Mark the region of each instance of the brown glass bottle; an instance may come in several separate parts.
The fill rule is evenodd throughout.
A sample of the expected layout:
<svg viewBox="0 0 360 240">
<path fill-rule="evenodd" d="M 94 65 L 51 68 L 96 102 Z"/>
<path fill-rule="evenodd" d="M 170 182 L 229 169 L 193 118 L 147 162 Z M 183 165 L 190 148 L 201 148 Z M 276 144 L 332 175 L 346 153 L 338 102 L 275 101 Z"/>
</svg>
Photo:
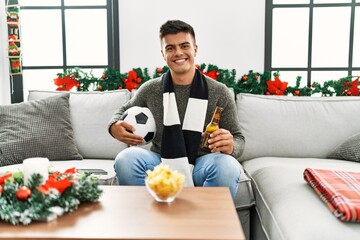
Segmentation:
<svg viewBox="0 0 360 240">
<path fill-rule="evenodd" d="M 205 134 L 202 140 L 201 144 L 201 148 L 209 150 L 208 149 L 208 141 L 210 137 L 210 134 L 218 129 L 219 129 L 219 124 L 223 108 L 217 106 L 213 114 L 211 121 L 207 126 L 205 130 Z"/>
</svg>

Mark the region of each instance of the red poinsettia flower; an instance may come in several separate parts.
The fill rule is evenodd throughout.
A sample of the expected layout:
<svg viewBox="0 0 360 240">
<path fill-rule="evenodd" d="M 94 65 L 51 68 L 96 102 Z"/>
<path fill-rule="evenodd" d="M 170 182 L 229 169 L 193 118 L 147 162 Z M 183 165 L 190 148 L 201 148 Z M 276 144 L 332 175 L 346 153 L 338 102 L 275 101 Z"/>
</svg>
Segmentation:
<svg viewBox="0 0 360 240">
<path fill-rule="evenodd" d="M 72 185 L 72 183 L 68 178 L 64 178 L 59 180 L 52 179 L 48 179 L 45 184 L 45 185 L 49 190 L 49 188 L 53 188 L 57 189 L 60 193 L 63 193 L 66 189 Z"/>
<path fill-rule="evenodd" d="M 1 176 L 0 177 L 0 185 L 3 185 L 5 182 L 5 180 L 11 177 L 12 177 L 12 173 L 7 173 Z"/>
<path fill-rule="evenodd" d="M 219 72 L 215 70 L 211 70 L 211 71 L 204 73 L 206 75 L 211 78 L 215 80 L 217 80 L 218 75 L 219 77 Z"/>
<path fill-rule="evenodd" d="M 45 195 L 47 195 L 49 192 L 48 188 L 43 186 L 37 186 L 36 189 L 40 192 Z"/>
<path fill-rule="evenodd" d="M 275 76 L 274 81 L 269 80 L 266 82 L 268 87 L 268 91 L 270 94 L 277 95 L 284 95 L 285 90 L 286 91 L 288 83 L 287 82 L 283 82 L 278 78 L 280 77 L 276 77 Z"/>
<path fill-rule="evenodd" d="M 217 80 L 218 75 L 219 77 L 219 72 L 216 70 L 212 70 L 208 72 L 203 72 L 205 71 L 200 70 L 201 73 L 215 80 Z"/>
<path fill-rule="evenodd" d="M 54 80 L 55 85 L 56 85 L 59 87 L 55 90 L 60 91 L 69 91 L 75 86 L 78 84 L 78 81 L 74 79 L 73 79 L 68 75 L 64 78 L 60 77 L 60 76 L 55 79 Z"/>
<path fill-rule="evenodd" d="M 72 185 L 72 181 L 68 178 L 67 177 L 58 179 L 52 177 L 48 177 L 50 178 L 45 182 L 45 184 L 38 187 L 37 186 L 37 190 L 45 194 L 47 194 L 49 190 L 49 189 L 53 188 L 58 190 L 61 193 L 63 193 L 66 189 Z"/>
<path fill-rule="evenodd" d="M 359 87 L 358 89 L 359 83 L 359 76 L 358 78 L 351 82 L 351 86 L 349 82 L 345 82 L 343 85 L 345 86 L 343 87 L 346 87 L 350 85 L 349 89 L 347 91 L 345 90 L 347 95 L 352 96 L 359 96 Z"/>
<path fill-rule="evenodd" d="M 76 168 L 74 167 L 72 168 L 68 168 L 70 169 L 65 170 L 64 174 L 71 175 L 76 173 Z"/>
<path fill-rule="evenodd" d="M 128 72 L 128 78 L 127 78 L 123 80 L 126 86 L 126 90 L 127 89 L 130 91 L 137 88 L 140 84 L 142 80 L 143 79 L 139 78 L 136 72 L 137 71 L 132 70 Z"/>
<path fill-rule="evenodd" d="M 76 168 L 74 167 L 69 169 L 68 169 L 63 173 L 61 173 L 57 171 L 50 174 L 47 181 L 42 185 L 37 187 L 38 191 L 44 194 L 48 194 L 50 188 L 52 188 L 56 189 L 61 193 L 63 193 L 67 188 L 71 186 L 73 182 L 72 180 L 73 174 L 77 173 L 76 172 Z"/>
</svg>

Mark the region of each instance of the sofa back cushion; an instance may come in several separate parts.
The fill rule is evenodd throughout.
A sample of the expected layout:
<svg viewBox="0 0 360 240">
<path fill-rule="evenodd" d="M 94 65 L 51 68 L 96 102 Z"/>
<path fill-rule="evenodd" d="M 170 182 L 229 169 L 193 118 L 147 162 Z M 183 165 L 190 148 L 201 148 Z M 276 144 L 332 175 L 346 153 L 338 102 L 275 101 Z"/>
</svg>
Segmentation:
<svg viewBox="0 0 360 240">
<path fill-rule="evenodd" d="M 47 158 L 52 161 L 71 160 L 82 160 L 83 158 L 79 153 L 75 143 L 73 130 L 71 122 L 69 103 L 69 94 L 59 94 L 59 95 L 37 100 L 7 105 L 0 106 L 0 167 L 7 165 L 20 164 L 25 158 L 40 157 Z"/>
<path fill-rule="evenodd" d="M 84 158 L 103 159 L 114 159 L 120 151 L 127 147 L 127 145 L 114 139 L 108 132 L 107 126 L 114 112 L 126 102 L 130 99 L 130 93 L 126 90 L 115 90 L 117 91 L 97 92 L 70 92 L 70 97 L 69 101 L 70 105 L 70 113 L 74 134 L 75 141 L 80 153 Z M 63 93 L 58 91 L 50 91 L 30 90 L 29 93 L 28 100 L 31 100 L 43 98 Z"/>
<path fill-rule="evenodd" d="M 241 161 L 259 157 L 302 157 L 325 158 L 334 148 L 354 134 L 360 132 L 360 97 L 305 97 L 283 96 L 273 96 L 242 94 L 237 95 L 237 104 L 238 114 L 244 136 L 246 141 L 244 153 L 241 157 Z"/>
</svg>

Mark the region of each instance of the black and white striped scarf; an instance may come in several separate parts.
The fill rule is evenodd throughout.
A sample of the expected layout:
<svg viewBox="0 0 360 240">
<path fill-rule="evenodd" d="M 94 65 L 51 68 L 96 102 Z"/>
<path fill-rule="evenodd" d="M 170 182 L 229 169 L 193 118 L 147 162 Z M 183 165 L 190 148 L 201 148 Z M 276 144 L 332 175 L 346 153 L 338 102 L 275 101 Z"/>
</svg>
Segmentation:
<svg viewBox="0 0 360 240">
<path fill-rule="evenodd" d="M 191 168 L 188 163 L 194 165 L 197 155 L 206 116 L 208 101 L 208 86 L 204 75 L 197 69 L 191 86 L 190 93 L 182 126 L 181 126 L 172 79 L 170 72 L 169 70 L 165 75 L 163 81 L 163 124 L 164 124 L 161 149 L 161 158 L 163 162 L 169 165 L 173 169 L 177 170 L 185 175 L 185 185 L 189 186 L 193 186 Z"/>
</svg>

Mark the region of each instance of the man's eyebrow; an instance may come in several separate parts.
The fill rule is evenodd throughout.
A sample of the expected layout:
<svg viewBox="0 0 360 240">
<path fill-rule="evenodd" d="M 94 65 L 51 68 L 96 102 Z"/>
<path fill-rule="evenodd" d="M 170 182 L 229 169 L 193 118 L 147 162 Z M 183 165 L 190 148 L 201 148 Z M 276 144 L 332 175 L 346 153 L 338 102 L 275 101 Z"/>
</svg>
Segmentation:
<svg viewBox="0 0 360 240">
<path fill-rule="evenodd" d="M 188 44 L 190 44 L 190 42 L 186 42 L 179 44 L 180 46 Z"/>
<path fill-rule="evenodd" d="M 191 43 L 189 42 L 184 42 L 177 45 L 181 46 L 186 45 Z M 174 44 L 169 44 L 164 46 L 166 47 L 165 48 L 169 47 L 173 47 L 176 45 Z"/>
</svg>

